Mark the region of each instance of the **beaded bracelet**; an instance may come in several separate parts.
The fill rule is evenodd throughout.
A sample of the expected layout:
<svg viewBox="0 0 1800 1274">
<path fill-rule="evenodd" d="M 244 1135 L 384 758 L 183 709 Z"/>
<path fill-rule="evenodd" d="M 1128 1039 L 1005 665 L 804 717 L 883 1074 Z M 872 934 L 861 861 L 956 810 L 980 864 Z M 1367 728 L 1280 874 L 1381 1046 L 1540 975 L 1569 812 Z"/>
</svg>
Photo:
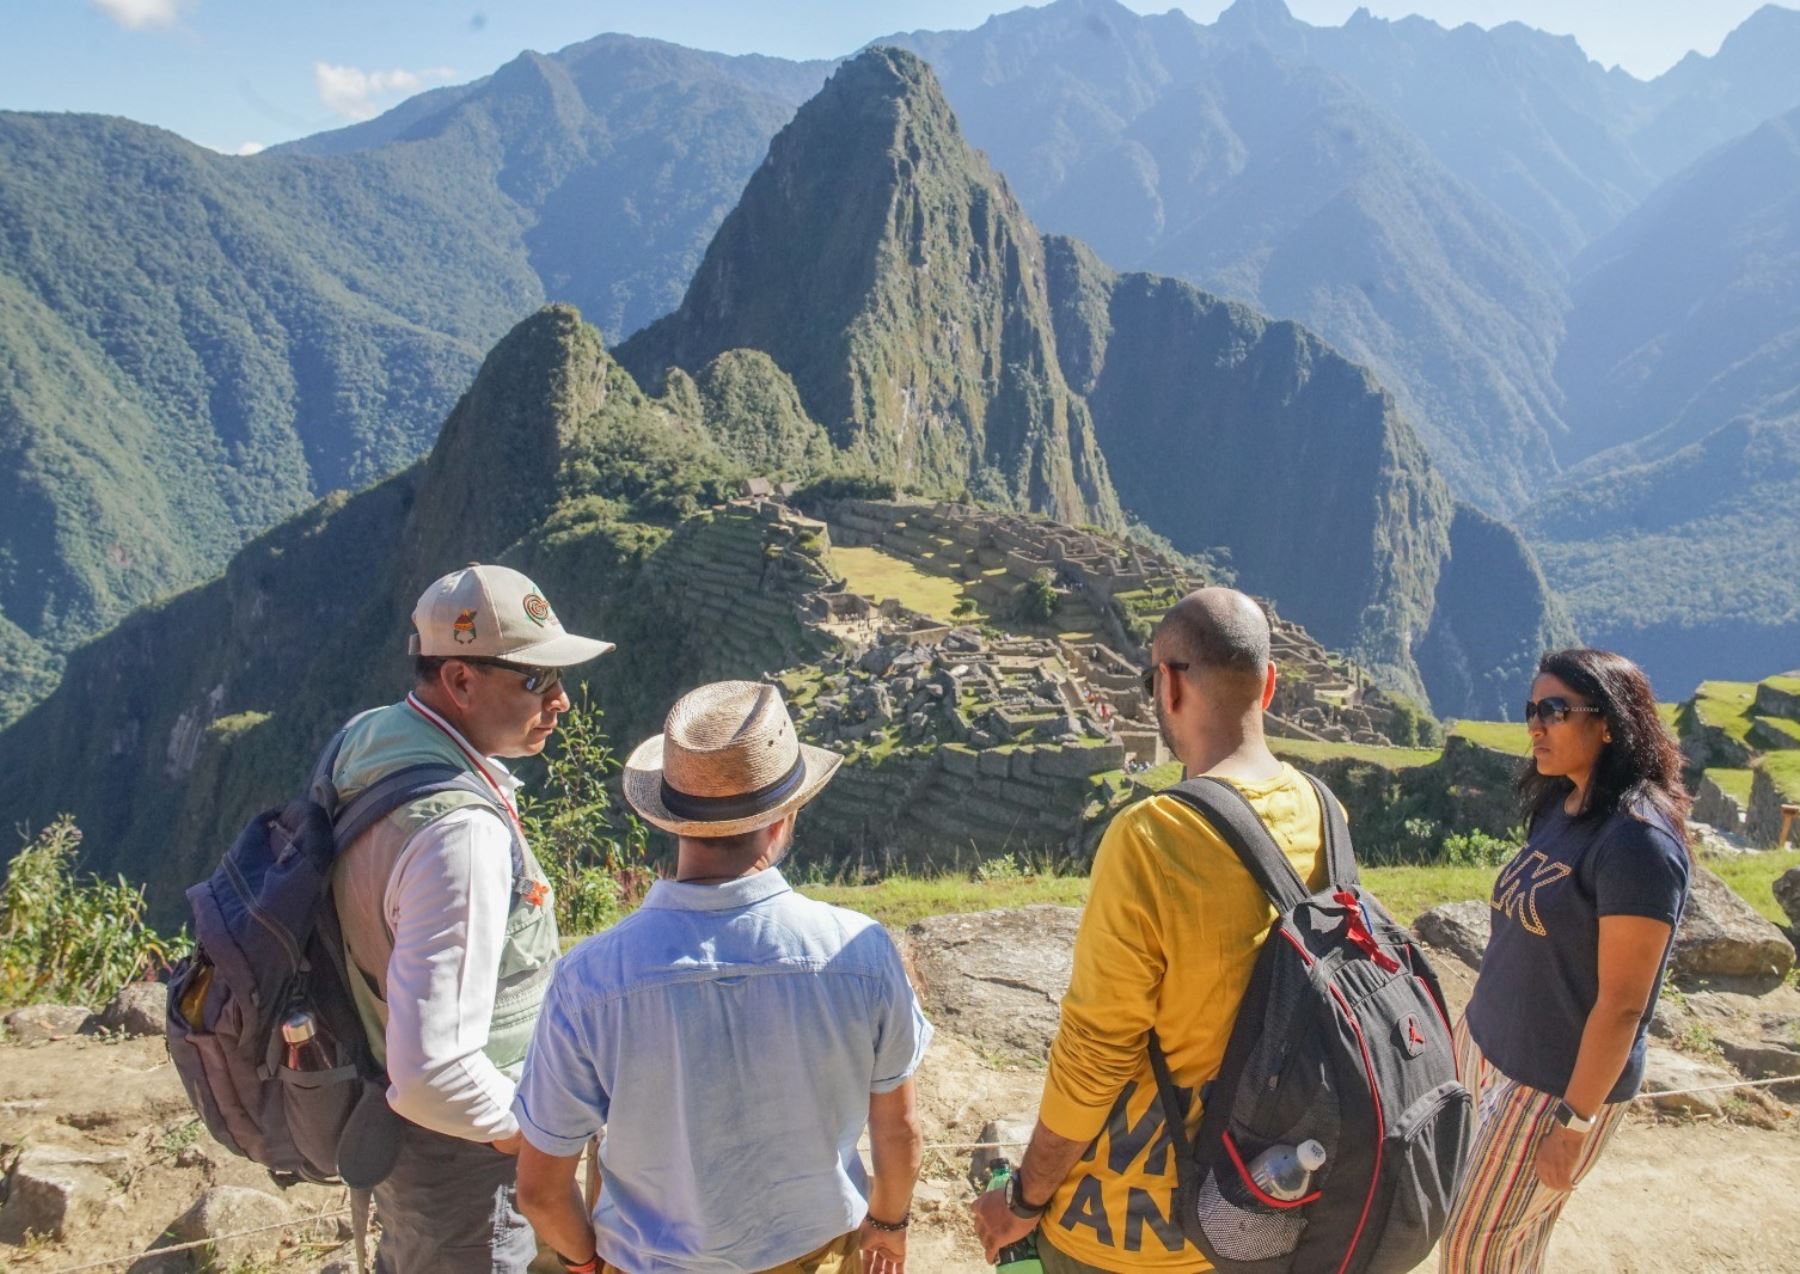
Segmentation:
<svg viewBox="0 0 1800 1274">
<path fill-rule="evenodd" d="M 904 1232 L 910 1224 L 910 1211 L 897 1222 L 888 1222 L 880 1220 L 871 1214 L 867 1215 L 867 1219 L 870 1225 L 880 1231 L 892 1233 Z"/>
</svg>

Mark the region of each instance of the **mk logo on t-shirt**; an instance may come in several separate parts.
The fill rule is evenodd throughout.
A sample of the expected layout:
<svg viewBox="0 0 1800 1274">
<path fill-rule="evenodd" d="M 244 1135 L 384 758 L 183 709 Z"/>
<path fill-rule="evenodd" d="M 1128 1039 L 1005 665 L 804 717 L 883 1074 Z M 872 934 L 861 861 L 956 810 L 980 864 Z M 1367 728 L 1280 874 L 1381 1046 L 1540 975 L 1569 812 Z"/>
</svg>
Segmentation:
<svg viewBox="0 0 1800 1274">
<path fill-rule="evenodd" d="M 1537 895 L 1540 889 L 1557 883 L 1570 875 L 1573 869 L 1566 863 L 1550 861 L 1543 851 L 1532 851 L 1520 856 L 1501 873 L 1496 882 L 1491 907 L 1513 919 L 1528 931 L 1540 936 L 1547 936 L 1547 931 L 1537 907 Z"/>
</svg>

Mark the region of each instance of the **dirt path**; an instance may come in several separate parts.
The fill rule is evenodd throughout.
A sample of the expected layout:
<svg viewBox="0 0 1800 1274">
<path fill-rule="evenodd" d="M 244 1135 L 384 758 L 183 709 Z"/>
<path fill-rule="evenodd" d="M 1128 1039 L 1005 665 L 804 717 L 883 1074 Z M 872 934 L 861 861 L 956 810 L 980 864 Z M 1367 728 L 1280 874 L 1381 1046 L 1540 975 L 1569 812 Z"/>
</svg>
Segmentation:
<svg viewBox="0 0 1800 1274">
<path fill-rule="evenodd" d="M 1645 1118 L 1626 1125 L 1605 1160 L 1571 1202 L 1553 1248 L 1553 1270 L 1645 1272 L 1774 1271 L 1800 1269 L 1800 1130 L 1767 1131 L 1719 1124 L 1658 1122 Z M 0 1045 L 0 1159 L 25 1143 L 127 1151 L 131 1160 L 118 1195 L 72 1244 L 44 1244 L 32 1251 L 0 1246 L 0 1267 L 39 1274 L 82 1261 L 141 1251 L 210 1184 L 266 1185 L 266 1178 L 196 1133 L 159 1039 L 109 1043 L 72 1039 L 36 1046 Z M 987 1120 L 1034 1109 L 1043 1082 L 1040 1069 L 1000 1063 L 942 1031 L 921 1072 L 921 1102 L 928 1144 L 973 1142 Z M 929 1150 L 909 1266 L 920 1274 L 978 1274 L 985 1269 L 967 1216 L 966 1150 Z M 329 1244 L 270 1251 L 270 1264 L 285 1271 L 314 1269 Z M 289 1195 L 299 1211 L 336 1206 L 339 1192 L 309 1189 Z"/>
</svg>

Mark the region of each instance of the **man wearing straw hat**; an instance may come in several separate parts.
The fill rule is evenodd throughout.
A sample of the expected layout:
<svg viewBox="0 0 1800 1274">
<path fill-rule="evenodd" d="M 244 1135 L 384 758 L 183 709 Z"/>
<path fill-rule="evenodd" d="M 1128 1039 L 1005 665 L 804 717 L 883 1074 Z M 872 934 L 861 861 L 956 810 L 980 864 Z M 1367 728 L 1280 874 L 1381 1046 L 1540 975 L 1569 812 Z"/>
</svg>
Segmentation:
<svg viewBox="0 0 1800 1274">
<path fill-rule="evenodd" d="M 796 1274 L 902 1274 L 911 1195 L 923 1154 L 912 1077 L 931 1035 L 890 937 L 878 922 L 794 893 L 777 868 L 793 842 L 796 812 L 829 783 L 842 758 L 799 742 L 780 694 L 769 684 L 728 682 L 702 686 L 675 703 L 662 733 L 637 747 L 624 767 L 625 798 L 645 819 L 679 838 L 675 877 L 656 882 L 638 912 L 577 947 L 559 963 L 532 1041 L 514 1107 L 523 1135 L 519 1178 L 520 1206 L 573 1272 L 781 1271 Z M 600 1192 L 591 1219 L 575 1183 L 583 1145 L 603 1127 Z M 857 1145 L 868 1127 L 874 1180 L 865 1173 Z"/>
</svg>

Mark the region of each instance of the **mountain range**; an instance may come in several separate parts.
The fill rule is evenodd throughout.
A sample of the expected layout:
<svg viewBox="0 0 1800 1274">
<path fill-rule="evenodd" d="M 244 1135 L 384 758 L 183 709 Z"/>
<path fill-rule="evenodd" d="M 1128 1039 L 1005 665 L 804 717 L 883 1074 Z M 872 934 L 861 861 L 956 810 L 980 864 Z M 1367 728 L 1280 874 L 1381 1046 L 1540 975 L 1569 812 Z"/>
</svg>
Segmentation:
<svg viewBox="0 0 1800 1274">
<path fill-rule="evenodd" d="M 356 495 L 332 495 L 239 550 L 220 578 L 138 613 L 75 653 L 59 687 L 0 737 L 0 808 L 34 823 L 69 808 L 100 847 L 94 866 L 141 865 L 162 847 L 213 844 L 260 801 L 274 798 L 337 720 L 403 685 L 402 636 L 411 599 L 435 575 L 471 559 L 507 561 L 530 573 L 566 610 L 565 621 L 617 640 L 620 650 L 594 671 L 610 726 L 626 738 L 650 728 L 670 697 L 704 673 L 754 677 L 779 670 L 688 621 L 667 580 L 736 479 L 755 473 L 853 489 L 895 485 L 1122 526 L 1125 505 L 1179 548 L 1228 546 L 1241 585 L 1282 598 L 1282 613 L 1364 660 L 1382 680 L 1453 713 L 1492 716 L 1567 625 L 1518 534 L 1454 499 L 1410 426 L 1372 376 L 1306 331 L 1164 277 L 1114 273 L 1077 241 L 1038 233 L 987 162 L 968 146 L 928 66 L 902 49 L 874 49 L 842 65 L 778 136 L 709 247 L 679 309 L 608 354 L 599 332 L 564 305 L 542 309 L 494 346 L 425 460 Z M 726 574 L 744 594 L 743 623 L 777 632 L 793 620 L 778 606 L 748 604 L 764 583 L 750 571 Z M 174 878 L 199 866 L 185 849 L 154 869 Z M 770 237 L 821 248 L 785 258 Z"/>
<path fill-rule="evenodd" d="M 1590 636 L 1662 630 L 1651 670 L 1681 684 L 1704 672 L 1752 673 L 1773 606 L 1713 612 L 1703 634 L 1688 621 L 1711 603 L 1714 560 L 1781 561 L 1777 530 L 1749 509 L 1792 507 L 1780 464 L 1756 462 L 1756 494 L 1709 466 L 1721 516 L 1683 525 L 1719 551 L 1663 559 L 1655 585 L 1596 602 L 1596 553 L 1556 519 L 1614 464 L 1667 461 L 1735 420 L 1764 421 L 1796 383 L 1749 256 L 1735 277 L 1682 230 L 1738 211 L 1705 174 L 1772 116 L 1800 105 L 1800 13 L 1760 9 L 1711 56 L 1694 55 L 1648 83 L 1591 62 L 1573 42 L 1511 23 L 1489 30 L 1357 14 L 1337 29 L 1299 23 L 1278 0 L 1239 0 L 1209 26 L 1099 0 L 1060 0 L 994 18 L 976 30 L 891 36 L 931 63 L 969 141 L 986 152 L 1019 208 L 1047 231 L 1086 240 L 1109 269 L 1175 276 L 1304 326 L 1374 373 L 1459 498 L 1524 526 Z M 49 692 L 68 652 L 133 609 L 218 570 L 238 544 L 335 488 L 361 487 L 421 454 L 491 342 L 543 300 L 573 301 L 614 342 L 671 313 L 772 138 L 831 71 L 831 63 L 705 54 L 653 41 L 605 35 L 548 56 L 527 52 L 483 80 L 421 94 L 377 119 L 245 158 L 215 156 L 161 131 L 111 118 L 0 113 L 0 331 L 0 723 Z M 1113 524 L 1078 395 L 1025 403 L 1000 383 L 967 397 L 975 417 L 914 441 L 824 403 L 858 389 L 855 371 L 833 386 L 795 365 L 794 390 L 840 445 L 859 429 L 861 456 L 956 470 L 947 448 L 972 448 L 971 489 Z M 1674 342 L 1630 329 L 1657 314 L 1656 281 L 1692 265 L 1680 286 L 1707 339 Z M 965 381 L 980 370 L 950 358 L 937 371 Z M 1422 642 L 1416 623 L 1394 622 L 1389 631 Z M 748 365 L 717 368 L 713 393 Z"/>
</svg>

